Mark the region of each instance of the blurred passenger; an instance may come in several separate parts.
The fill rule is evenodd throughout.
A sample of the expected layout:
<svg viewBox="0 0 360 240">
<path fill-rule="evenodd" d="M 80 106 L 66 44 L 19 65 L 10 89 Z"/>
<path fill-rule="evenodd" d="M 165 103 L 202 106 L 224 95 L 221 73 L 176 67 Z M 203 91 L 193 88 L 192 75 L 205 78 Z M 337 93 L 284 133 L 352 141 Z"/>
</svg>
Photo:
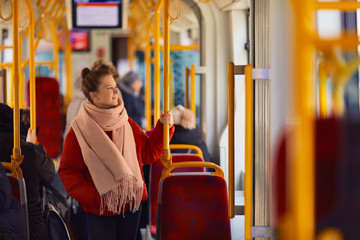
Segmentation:
<svg viewBox="0 0 360 240">
<path fill-rule="evenodd" d="M 140 75 L 133 71 L 130 71 L 124 76 L 118 84 L 118 86 L 121 92 L 124 103 L 125 108 L 130 118 L 132 118 L 141 128 L 145 128 L 145 116 L 144 101 L 142 91 L 142 83 L 140 77 Z"/>
<path fill-rule="evenodd" d="M 21 240 L 25 239 L 25 226 L 22 218 L 20 214 L 19 203 L 12 194 L 11 185 L 6 174 L 5 169 L 1 163 L 0 164 L 0 223 L 0 239 L 8 239 Z"/>
<path fill-rule="evenodd" d="M 66 136 L 71 126 L 71 122 L 76 116 L 78 112 L 86 100 L 86 98 L 81 89 L 81 84 L 82 80 L 81 76 L 78 76 L 75 81 L 74 84 L 73 95 L 73 99 L 69 105 L 67 110 L 66 121 L 66 125 L 64 133 L 64 140 Z M 120 81 L 120 76 L 116 68 L 112 63 L 113 62 L 108 62 L 103 59 L 99 59 L 95 61 L 91 67 L 92 70 L 101 69 L 109 70 L 116 82 Z M 121 95 L 118 96 L 121 97 Z"/>
<path fill-rule="evenodd" d="M 208 162 L 212 162 L 212 158 L 208 151 L 206 144 L 202 139 L 199 131 L 195 127 L 196 119 L 194 113 L 189 109 L 185 108 L 181 105 L 177 105 L 172 111 L 174 121 L 175 131 L 170 143 L 171 144 L 188 144 L 198 146 L 202 150 L 204 161 Z M 186 151 L 180 150 L 171 150 L 171 152 L 176 153 L 176 152 L 181 153 Z"/>
<path fill-rule="evenodd" d="M 91 70 L 85 67 L 82 71 L 82 90 L 87 98 L 87 100 L 71 124 L 71 128 L 66 137 L 60 164 L 59 174 L 68 193 L 79 202 L 86 213 L 91 239 L 125 239 L 130 240 L 136 238 L 141 210 L 141 205 L 148 197 L 143 178 L 142 163 L 150 164 L 158 159 L 162 153 L 162 141 L 163 124 L 169 124 L 171 137 L 174 130 L 171 112 L 162 114 L 151 136 L 147 136 L 136 123 L 128 116 L 122 100 L 118 95 L 119 91 L 116 87 L 116 83 L 110 71 L 105 69 Z"/>
<path fill-rule="evenodd" d="M 50 157 L 48 157 L 39 150 L 42 148 L 35 146 L 35 132 L 27 127 L 30 127 L 21 122 L 20 127 L 20 142 L 21 152 L 24 157 L 23 161 L 20 166 L 22 170 L 26 185 L 29 224 L 30 230 L 30 239 L 32 240 L 45 239 L 45 222 L 43 216 L 42 200 L 41 193 L 43 186 L 49 186 L 55 174 L 55 169 L 53 161 Z M 2 146 L 0 149 L 0 161 L 10 162 L 13 148 L 13 110 L 5 104 L 0 103 L 0 145 Z"/>
</svg>

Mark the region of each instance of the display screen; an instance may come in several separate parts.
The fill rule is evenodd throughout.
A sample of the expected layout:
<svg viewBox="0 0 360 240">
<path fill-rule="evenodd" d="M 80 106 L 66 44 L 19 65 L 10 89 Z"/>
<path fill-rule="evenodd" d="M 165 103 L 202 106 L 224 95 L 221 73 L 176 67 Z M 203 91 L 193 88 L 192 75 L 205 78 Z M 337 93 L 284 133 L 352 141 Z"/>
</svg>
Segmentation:
<svg viewBox="0 0 360 240">
<path fill-rule="evenodd" d="M 70 39 L 72 47 L 72 50 L 77 51 L 89 51 L 90 49 L 90 34 L 89 30 L 81 29 L 77 30 L 73 29 L 71 32 Z"/>
<path fill-rule="evenodd" d="M 122 0 L 72 0 L 73 26 L 75 28 L 122 28 Z"/>
</svg>

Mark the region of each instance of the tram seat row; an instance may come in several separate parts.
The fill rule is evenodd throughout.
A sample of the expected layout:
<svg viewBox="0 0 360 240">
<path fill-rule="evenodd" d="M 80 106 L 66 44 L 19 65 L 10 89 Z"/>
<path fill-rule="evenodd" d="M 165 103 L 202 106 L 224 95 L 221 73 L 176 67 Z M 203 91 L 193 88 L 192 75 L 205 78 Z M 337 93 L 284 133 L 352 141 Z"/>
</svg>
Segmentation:
<svg viewBox="0 0 360 240">
<path fill-rule="evenodd" d="M 156 233 L 156 239 L 231 239 L 230 226 L 230 221 L 228 215 L 228 207 L 227 186 L 224 178 L 205 172 L 205 165 L 204 161 L 201 157 L 191 154 L 172 155 L 173 166 L 166 170 L 167 174 L 161 173 L 163 167 L 160 161 L 152 165 L 151 176 L 152 181 L 151 184 L 151 214 L 152 234 Z M 156 228 L 153 226 L 156 222 Z M 164 177 L 160 180 L 161 175 Z"/>
<path fill-rule="evenodd" d="M 53 158 L 57 158 L 60 154 L 62 142 L 62 138 L 61 105 L 60 100 L 61 102 L 59 83 L 55 78 L 47 77 L 36 77 L 36 123 L 40 130 L 37 136 L 39 141 L 44 147 L 46 151 L 47 155 Z M 29 105 L 30 101 L 30 96 L 29 92 L 30 82 L 29 80 L 27 83 L 27 90 L 26 101 Z"/>
<path fill-rule="evenodd" d="M 46 226 L 46 239 L 57 240 L 70 240 L 70 238 L 66 225 L 63 221 L 57 210 L 52 205 L 48 203 L 45 210 L 45 217 L 44 215 Z M 21 177 L 17 177 L 10 174 L 8 178 L 11 185 L 12 191 L 13 196 L 18 200 L 20 207 L 21 216 L 25 225 L 26 240 L 30 240 L 30 233 L 28 217 L 28 210 L 27 201 L 25 180 Z"/>
<path fill-rule="evenodd" d="M 151 233 L 154 237 L 156 234 L 156 227 L 157 215 L 158 203 L 159 187 L 161 176 L 162 171 L 164 168 L 160 160 L 151 165 L 151 201 Z M 195 155 L 185 154 L 179 154 L 177 155 L 172 155 L 172 162 L 175 163 L 179 162 L 192 161 L 203 162 L 203 159 L 200 157 Z M 189 168 L 183 168 L 175 169 L 174 172 L 205 172 L 205 168 L 193 168 L 187 167 Z"/>
<path fill-rule="evenodd" d="M 11 185 L 12 191 L 13 196 L 17 199 L 20 207 L 21 216 L 25 225 L 25 231 L 27 239 L 29 239 L 29 229 L 28 212 L 27 201 L 26 192 L 26 188 L 24 179 L 20 177 L 16 177 L 8 174 L 8 178 Z"/>
</svg>

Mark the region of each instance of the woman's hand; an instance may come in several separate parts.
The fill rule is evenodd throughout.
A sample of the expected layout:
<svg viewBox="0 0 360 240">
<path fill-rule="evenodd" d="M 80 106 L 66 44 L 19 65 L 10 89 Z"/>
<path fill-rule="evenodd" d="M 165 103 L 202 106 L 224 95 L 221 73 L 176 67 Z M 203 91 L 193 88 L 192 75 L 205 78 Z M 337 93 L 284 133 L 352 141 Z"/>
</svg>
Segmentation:
<svg viewBox="0 0 360 240">
<path fill-rule="evenodd" d="M 161 113 L 159 121 L 163 124 L 169 124 L 169 127 L 172 127 L 173 123 L 173 117 L 171 111 L 170 111 L 166 113 Z"/>
<path fill-rule="evenodd" d="M 30 129 L 29 127 L 26 139 L 26 142 L 30 142 L 31 143 L 36 144 L 36 140 L 35 131 Z"/>
</svg>

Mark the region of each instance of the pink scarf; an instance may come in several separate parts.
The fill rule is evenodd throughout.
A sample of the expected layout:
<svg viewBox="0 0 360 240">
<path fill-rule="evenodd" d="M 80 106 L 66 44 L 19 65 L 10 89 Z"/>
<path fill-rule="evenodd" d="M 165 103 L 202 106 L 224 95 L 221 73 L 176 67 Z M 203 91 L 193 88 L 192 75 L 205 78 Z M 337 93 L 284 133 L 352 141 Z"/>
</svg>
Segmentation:
<svg viewBox="0 0 360 240">
<path fill-rule="evenodd" d="M 138 210 L 140 205 L 143 191 L 143 182 L 137 158 L 135 142 L 131 126 L 128 121 L 128 116 L 122 101 L 119 97 L 119 103 L 117 107 L 108 109 L 101 109 L 87 101 L 80 110 L 77 116 L 71 124 L 81 149 L 85 164 L 88 168 L 96 188 L 99 193 L 101 198 L 100 215 L 104 212 L 106 206 L 108 210 L 116 214 L 123 212 L 126 203 L 130 203 L 130 210 L 134 212 Z M 112 131 L 112 140 L 108 137 L 104 131 Z"/>
</svg>

